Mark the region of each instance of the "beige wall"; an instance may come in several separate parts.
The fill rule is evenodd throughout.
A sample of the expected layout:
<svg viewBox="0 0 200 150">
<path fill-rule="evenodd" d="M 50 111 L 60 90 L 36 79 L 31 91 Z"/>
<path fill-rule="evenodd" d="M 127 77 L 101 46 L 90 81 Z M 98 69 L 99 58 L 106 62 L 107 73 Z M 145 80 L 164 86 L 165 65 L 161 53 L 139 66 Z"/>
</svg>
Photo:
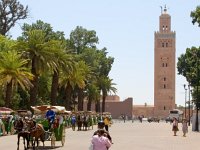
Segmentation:
<svg viewBox="0 0 200 150">
<path fill-rule="evenodd" d="M 105 108 L 105 112 L 109 112 L 111 113 L 113 118 L 115 119 L 119 118 L 120 115 L 123 114 L 127 115 L 129 118 L 132 118 L 133 101 L 133 99 L 131 98 L 127 98 L 126 100 L 122 101 L 120 101 L 120 97 L 116 95 L 109 95 L 111 96 L 107 96 L 106 99 Z M 85 101 L 84 104 L 84 109 L 86 112 L 87 108 L 87 101 Z M 96 110 L 95 109 L 95 105 L 93 102 L 92 107 L 92 111 Z"/>
<path fill-rule="evenodd" d="M 105 108 L 106 112 L 111 112 L 113 118 L 119 118 L 119 116 L 121 116 L 123 114 L 127 116 L 128 116 L 129 119 L 133 118 L 132 117 L 133 103 L 133 99 L 131 98 L 129 98 L 123 101 L 117 102 L 106 102 Z"/>
<path fill-rule="evenodd" d="M 106 97 L 106 102 L 120 102 L 120 97 L 117 95 L 110 95 Z"/>
<path fill-rule="evenodd" d="M 134 105 L 133 108 L 133 115 L 136 117 L 143 115 L 145 117 L 153 117 L 154 115 L 154 106 L 150 106 L 138 105 Z"/>
</svg>

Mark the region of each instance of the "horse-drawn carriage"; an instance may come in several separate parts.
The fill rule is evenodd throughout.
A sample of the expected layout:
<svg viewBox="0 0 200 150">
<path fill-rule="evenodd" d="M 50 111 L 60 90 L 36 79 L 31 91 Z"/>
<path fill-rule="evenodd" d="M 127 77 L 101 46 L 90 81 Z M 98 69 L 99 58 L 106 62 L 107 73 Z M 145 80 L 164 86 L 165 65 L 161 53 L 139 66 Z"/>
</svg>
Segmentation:
<svg viewBox="0 0 200 150">
<path fill-rule="evenodd" d="M 76 117 L 76 119 L 78 130 L 79 131 L 83 130 L 86 131 L 90 129 L 91 126 L 93 130 L 94 120 L 94 116 L 95 112 L 89 111 L 76 111 L 78 112 L 73 112 L 73 113 Z"/>
<path fill-rule="evenodd" d="M 32 106 L 31 108 L 33 109 L 34 113 L 34 120 L 35 120 L 37 124 L 41 124 L 43 127 L 45 131 L 44 141 L 50 141 L 52 147 L 56 147 L 55 146 L 56 141 L 61 141 L 62 146 L 64 146 L 65 140 L 65 121 L 64 116 L 67 112 L 68 113 L 65 108 L 66 107 L 58 106 L 53 106 L 43 105 L 41 106 Z M 55 112 L 56 114 L 54 121 L 51 125 L 50 122 L 45 116 L 45 115 L 49 108 Z"/>
</svg>

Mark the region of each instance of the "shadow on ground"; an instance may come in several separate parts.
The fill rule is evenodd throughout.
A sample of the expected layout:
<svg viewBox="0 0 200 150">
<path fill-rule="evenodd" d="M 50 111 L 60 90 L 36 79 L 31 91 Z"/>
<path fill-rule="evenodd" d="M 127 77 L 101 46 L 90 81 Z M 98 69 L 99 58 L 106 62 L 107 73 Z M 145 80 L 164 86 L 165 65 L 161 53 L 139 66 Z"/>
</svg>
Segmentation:
<svg viewBox="0 0 200 150">
<path fill-rule="evenodd" d="M 44 150 L 57 149 L 61 147 L 62 146 L 54 146 L 56 147 L 48 146 L 43 146 L 45 147 L 41 146 L 37 146 L 39 147 L 35 149 L 40 150 Z M 32 149 L 34 148 L 30 148 L 28 149 Z"/>
</svg>

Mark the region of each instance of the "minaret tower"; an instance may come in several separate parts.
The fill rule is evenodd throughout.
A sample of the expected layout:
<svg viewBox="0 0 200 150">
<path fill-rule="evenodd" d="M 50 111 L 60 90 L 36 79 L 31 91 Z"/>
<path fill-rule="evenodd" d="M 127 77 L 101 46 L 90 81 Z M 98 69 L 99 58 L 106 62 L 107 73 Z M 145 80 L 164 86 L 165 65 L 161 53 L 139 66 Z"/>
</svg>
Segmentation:
<svg viewBox="0 0 200 150">
<path fill-rule="evenodd" d="M 155 32 L 154 51 L 154 116 L 163 117 L 164 117 L 168 116 L 169 112 L 169 110 L 171 110 L 175 108 L 175 69 L 176 63 L 175 65 L 176 47 L 176 35 L 174 31 L 171 31 L 171 17 L 167 12 L 166 5 L 163 11 L 161 6 L 161 14 L 159 18 L 159 31 Z"/>
</svg>

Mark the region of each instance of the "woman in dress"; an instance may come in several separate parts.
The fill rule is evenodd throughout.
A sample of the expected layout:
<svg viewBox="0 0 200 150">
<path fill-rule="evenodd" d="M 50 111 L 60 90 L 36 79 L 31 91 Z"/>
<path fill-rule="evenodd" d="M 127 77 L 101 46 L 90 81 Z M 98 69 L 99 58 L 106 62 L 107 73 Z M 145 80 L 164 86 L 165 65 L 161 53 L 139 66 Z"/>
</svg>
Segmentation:
<svg viewBox="0 0 200 150">
<path fill-rule="evenodd" d="M 172 127 L 172 131 L 174 132 L 174 136 L 176 136 L 177 131 L 179 131 L 178 126 L 178 121 L 175 117 L 173 120 Z"/>
<path fill-rule="evenodd" d="M 182 128 L 183 136 L 186 137 L 186 133 L 188 132 L 188 127 L 187 120 L 184 118 L 182 121 Z"/>
</svg>

